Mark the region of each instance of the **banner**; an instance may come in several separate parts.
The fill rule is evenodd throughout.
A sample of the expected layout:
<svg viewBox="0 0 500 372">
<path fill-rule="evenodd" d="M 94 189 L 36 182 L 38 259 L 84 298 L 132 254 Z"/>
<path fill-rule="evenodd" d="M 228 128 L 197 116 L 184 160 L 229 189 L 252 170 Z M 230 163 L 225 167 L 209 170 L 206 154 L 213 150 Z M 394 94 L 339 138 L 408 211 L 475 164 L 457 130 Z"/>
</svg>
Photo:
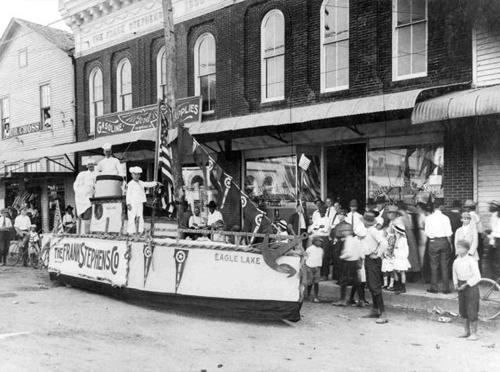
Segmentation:
<svg viewBox="0 0 500 372">
<path fill-rule="evenodd" d="M 147 129 L 156 128 L 158 123 L 158 106 L 155 104 L 131 110 L 104 115 L 96 118 L 95 127 L 95 132 L 96 138 L 111 135 L 123 133 L 134 132 Z"/>
<path fill-rule="evenodd" d="M 116 286 L 125 286 L 127 283 L 127 275 L 129 263 L 129 250 L 126 241 L 109 240 L 82 238 L 64 238 L 55 241 L 51 240 L 49 271 L 55 271 L 63 275 L 67 275 L 100 282 L 104 282 Z"/>
<path fill-rule="evenodd" d="M 176 107 L 177 113 L 175 119 L 177 123 L 182 125 L 194 123 L 200 123 L 202 118 L 201 101 L 201 96 L 194 96 L 176 100 Z"/>
</svg>

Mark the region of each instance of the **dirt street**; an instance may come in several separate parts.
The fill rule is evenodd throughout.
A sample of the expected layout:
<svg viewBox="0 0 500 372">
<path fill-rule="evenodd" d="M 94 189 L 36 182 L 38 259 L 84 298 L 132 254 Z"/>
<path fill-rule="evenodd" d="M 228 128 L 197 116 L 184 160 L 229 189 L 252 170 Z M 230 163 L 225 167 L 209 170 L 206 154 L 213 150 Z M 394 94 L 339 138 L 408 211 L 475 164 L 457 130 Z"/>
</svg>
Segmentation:
<svg viewBox="0 0 500 372">
<path fill-rule="evenodd" d="M 462 329 L 459 323 L 437 323 L 433 317 L 393 311 L 389 312 L 390 324 L 377 326 L 372 320 L 359 318 L 367 311 L 355 308 L 337 308 L 327 304 L 304 303 L 302 322 L 294 324 L 282 322 L 258 322 L 219 318 L 199 312 L 185 312 L 179 309 L 166 310 L 130 304 L 111 298 L 73 288 L 58 286 L 50 282 L 46 273 L 30 269 L 0 267 L 0 305 L 3 320 L 0 326 L 0 371 L 334 371 L 362 370 L 371 371 L 459 371 L 496 371 L 500 362 L 500 331 L 492 327 L 480 329 L 481 340 L 477 342 L 469 342 L 456 338 Z"/>
</svg>

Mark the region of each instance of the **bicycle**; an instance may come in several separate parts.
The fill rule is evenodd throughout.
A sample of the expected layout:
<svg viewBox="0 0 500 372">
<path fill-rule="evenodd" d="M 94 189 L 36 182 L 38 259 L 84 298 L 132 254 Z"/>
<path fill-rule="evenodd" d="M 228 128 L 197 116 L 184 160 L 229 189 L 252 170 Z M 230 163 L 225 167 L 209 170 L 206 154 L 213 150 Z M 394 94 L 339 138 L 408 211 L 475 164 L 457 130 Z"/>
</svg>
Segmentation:
<svg viewBox="0 0 500 372">
<path fill-rule="evenodd" d="M 500 276 L 496 281 L 488 278 L 483 278 L 479 281 L 478 285 L 480 296 L 479 319 L 485 321 L 493 320 L 500 315 Z"/>
<path fill-rule="evenodd" d="M 24 257 L 27 255 L 27 249 L 23 249 L 22 244 L 20 241 L 16 240 L 15 241 L 11 241 L 9 249 L 9 252 L 7 256 L 7 263 L 5 263 L 9 266 L 15 266 L 24 261 Z"/>
</svg>

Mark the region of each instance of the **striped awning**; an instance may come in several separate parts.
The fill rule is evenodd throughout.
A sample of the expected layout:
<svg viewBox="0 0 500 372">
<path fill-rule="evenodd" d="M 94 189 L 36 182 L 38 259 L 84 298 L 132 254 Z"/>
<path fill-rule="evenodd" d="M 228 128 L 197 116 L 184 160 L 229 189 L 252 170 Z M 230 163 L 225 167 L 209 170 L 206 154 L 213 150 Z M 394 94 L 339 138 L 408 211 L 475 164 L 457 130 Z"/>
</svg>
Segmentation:
<svg viewBox="0 0 500 372">
<path fill-rule="evenodd" d="M 412 113 L 411 120 L 412 124 L 418 124 L 469 117 L 496 114 L 500 113 L 500 85 L 496 85 L 490 87 L 471 89 L 449 93 L 444 95 L 421 102 L 416 105 Z"/>
</svg>

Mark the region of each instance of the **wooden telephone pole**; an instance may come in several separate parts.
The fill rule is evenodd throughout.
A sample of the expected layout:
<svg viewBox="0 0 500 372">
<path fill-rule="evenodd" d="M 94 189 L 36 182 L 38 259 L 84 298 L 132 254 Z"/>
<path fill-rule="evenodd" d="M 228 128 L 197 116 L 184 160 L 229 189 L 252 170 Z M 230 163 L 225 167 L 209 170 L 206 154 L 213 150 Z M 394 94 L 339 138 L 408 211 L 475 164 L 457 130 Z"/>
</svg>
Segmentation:
<svg viewBox="0 0 500 372">
<path fill-rule="evenodd" d="M 166 62 L 166 82 L 167 92 L 165 97 L 167 106 L 170 108 L 171 115 L 170 130 L 179 125 L 175 119 L 176 107 L 176 92 L 177 88 L 176 77 L 176 49 L 174 25 L 172 0 L 162 0 L 163 20 L 165 44 Z M 182 166 L 180 158 L 179 149 L 181 145 L 182 136 L 179 129 L 177 142 L 179 146 L 172 146 L 172 168 L 176 198 L 180 198 L 183 193 L 183 189 Z"/>
</svg>

